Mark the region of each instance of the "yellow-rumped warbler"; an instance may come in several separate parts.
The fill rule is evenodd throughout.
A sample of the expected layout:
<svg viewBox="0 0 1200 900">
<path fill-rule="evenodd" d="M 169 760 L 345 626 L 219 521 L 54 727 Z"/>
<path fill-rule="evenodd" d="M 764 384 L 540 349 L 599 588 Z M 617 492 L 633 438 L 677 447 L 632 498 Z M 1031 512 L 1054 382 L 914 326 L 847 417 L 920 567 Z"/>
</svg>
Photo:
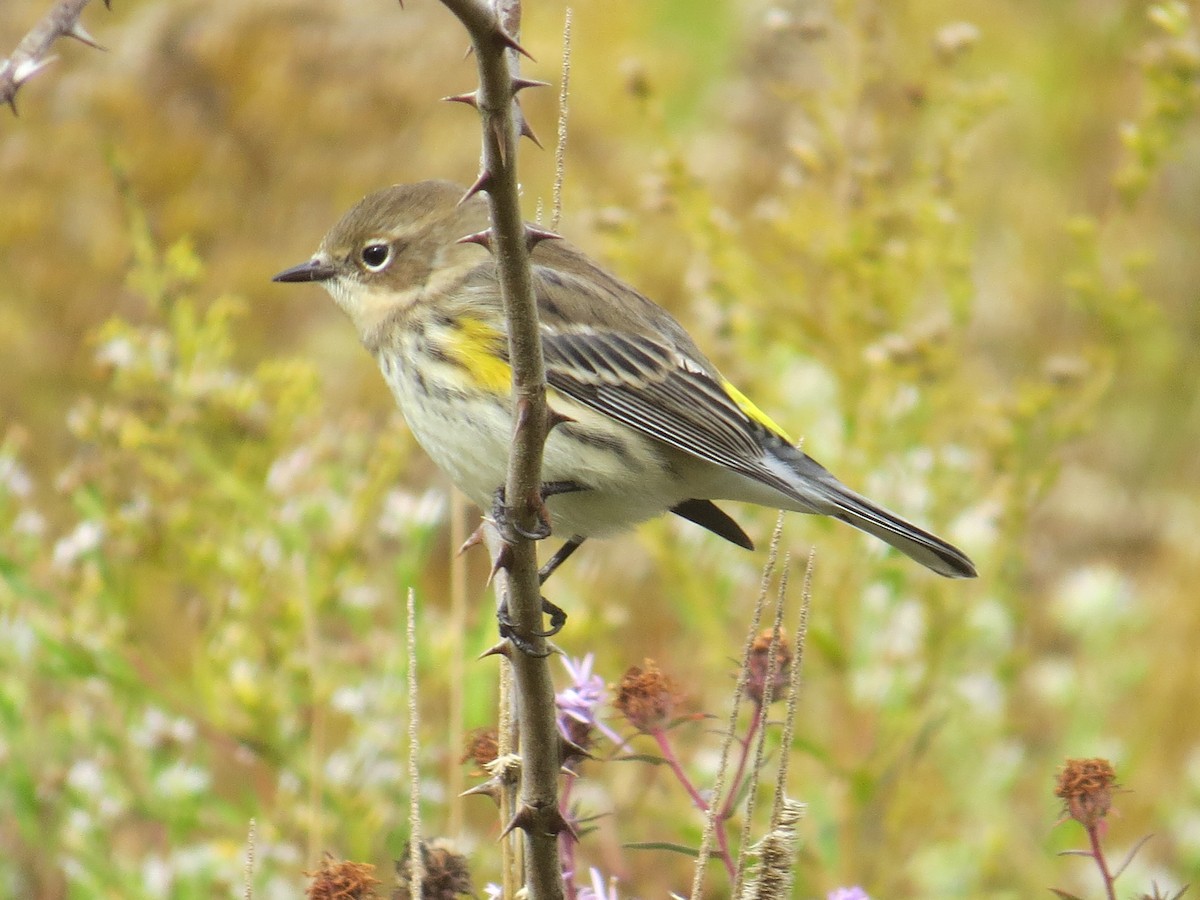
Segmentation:
<svg viewBox="0 0 1200 900">
<path fill-rule="evenodd" d="M 717 371 L 674 318 L 563 240 L 543 240 L 531 250 L 532 280 L 540 317 L 550 406 L 567 418 L 550 432 L 544 450 L 543 479 L 569 489 L 546 499 L 553 532 L 570 539 L 555 560 L 561 561 L 586 537 L 610 535 L 670 510 L 743 547 L 753 546 L 740 527 L 711 501 L 730 500 L 835 517 L 879 538 L 944 577 L 975 577 L 975 568 L 964 552 L 854 493 L 792 443 L 785 433 Z M 485 509 L 505 479 L 512 429 L 508 348 L 496 262 L 486 248 L 458 239 L 489 227 L 488 205 L 479 195 L 459 204 L 465 190 L 445 181 L 391 187 L 366 197 L 332 228 L 311 260 L 275 275 L 276 282 L 321 282 L 353 322 L 365 347 L 374 355 L 416 439 L 462 491 Z"/>
</svg>

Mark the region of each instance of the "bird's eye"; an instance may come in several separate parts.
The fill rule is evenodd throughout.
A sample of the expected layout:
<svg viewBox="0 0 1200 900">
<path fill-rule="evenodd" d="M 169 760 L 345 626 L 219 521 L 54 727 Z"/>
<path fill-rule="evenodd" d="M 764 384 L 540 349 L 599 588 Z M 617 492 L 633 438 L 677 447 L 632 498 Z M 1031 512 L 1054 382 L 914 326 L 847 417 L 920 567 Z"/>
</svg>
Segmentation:
<svg viewBox="0 0 1200 900">
<path fill-rule="evenodd" d="M 373 242 L 365 246 L 361 252 L 361 259 L 368 270 L 377 272 L 384 268 L 389 262 L 392 254 L 390 245 L 382 242 Z"/>
</svg>

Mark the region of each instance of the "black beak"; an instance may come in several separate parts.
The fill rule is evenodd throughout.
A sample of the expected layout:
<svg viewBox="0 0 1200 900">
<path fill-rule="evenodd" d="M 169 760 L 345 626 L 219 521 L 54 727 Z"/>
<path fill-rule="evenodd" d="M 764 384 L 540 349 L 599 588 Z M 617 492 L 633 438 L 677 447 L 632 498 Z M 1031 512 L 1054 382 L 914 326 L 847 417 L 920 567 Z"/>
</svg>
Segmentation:
<svg viewBox="0 0 1200 900">
<path fill-rule="evenodd" d="M 328 263 L 316 258 L 284 270 L 273 276 L 272 281 L 289 283 L 296 282 L 321 282 L 331 279 L 335 274 L 335 269 Z"/>
</svg>

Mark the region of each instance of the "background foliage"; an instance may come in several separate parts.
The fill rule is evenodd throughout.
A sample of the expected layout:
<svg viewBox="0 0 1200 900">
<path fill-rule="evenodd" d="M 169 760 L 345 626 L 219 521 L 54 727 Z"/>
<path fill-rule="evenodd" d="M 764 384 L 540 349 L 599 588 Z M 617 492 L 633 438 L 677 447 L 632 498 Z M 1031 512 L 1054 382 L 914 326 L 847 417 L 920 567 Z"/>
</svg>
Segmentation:
<svg viewBox="0 0 1200 900">
<path fill-rule="evenodd" d="M 1057 821 L 1052 777 L 1064 756 L 1108 756 L 1125 784 L 1109 839 L 1118 849 L 1156 831 L 1125 879 L 1125 891 L 1200 877 L 1200 726 L 1195 713 L 1200 615 L 1193 596 L 1200 514 L 1198 366 L 1200 256 L 1200 54 L 1193 7 L 1184 3 L 692 3 L 613 1 L 577 5 L 564 232 L 678 315 L 725 372 L 850 484 L 946 534 L 980 564 L 977 584 L 938 581 L 841 526 L 793 517 L 784 544 L 800 559 L 817 546 L 812 625 L 790 793 L 809 803 L 798 875 L 804 897 L 856 882 L 878 897 L 1025 897 L 1052 884 L 1095 891 L 1082 862 L 1053 856 L 1079 837 Z M 308 256 L 329 224 L 361 194 L 393 181 L 474 177 L 477 120 L 435 100 L 472 86 L 460 31 L 435 2 L 182 1 L 88 10 L 88 26 L 111 52 L 61 47 L 62 61 L 25 88 L 0 143 L 0 813 L 0 892 L 13 896 L 210 897 L 240 889 L 247 821 L 257 819 L 257 895 L 294 896 L 324 850 L 388 867 L 404 843 L 402 595 L 414 583 L 421 603 L 427 830 L 444 830 L 447 774 L 459 760 L 447 737 L 447 488 L 410 439 L 370 361 L 324 294 L 272 287 L 269 275 Z M 681 523 L 662 522 L 580 553 L 554 587 L 572 620 L 560 644 L 575 656 L 591 650 L 608 681 L 650 656 L 684 685 L 690 709 L 721 713 L 762 560 Z M 687 860 L 619 850 L 621 842 L 697 839 L 687 801 L 656 767 L 591 763 L 576 793 L 589 813 L 611 813 L 579 852 L 641 897 L 687 888 Z M 555 79 L 563 8 L 529 3 L 524 41 L 540 60 L 526 74 Z M 493 875 L 494 812 L 476 800 L 459 840 L 482 882 Z M 469 726 L 490 721 L 495 665 L 470 664 L 463 685 Z M 553 158 L 526 145 L 523 160 L 529 214 L 550 189 Z M 44 4 L 0 8 L 0 47 L 12 47 Z M 684 733 L 700 781 L 710 772 L 716 737 L 697 726 Z M 524 101 L 543 139 L 555 131 L 552 90 Z M 494 623 L 480 598 L 467 651 L 487 647 Z M 764 545 L 772 514 L 737 510 Z M 472 560 L 471 597 L 481 594 L 482 560 Z"/>
</svg>

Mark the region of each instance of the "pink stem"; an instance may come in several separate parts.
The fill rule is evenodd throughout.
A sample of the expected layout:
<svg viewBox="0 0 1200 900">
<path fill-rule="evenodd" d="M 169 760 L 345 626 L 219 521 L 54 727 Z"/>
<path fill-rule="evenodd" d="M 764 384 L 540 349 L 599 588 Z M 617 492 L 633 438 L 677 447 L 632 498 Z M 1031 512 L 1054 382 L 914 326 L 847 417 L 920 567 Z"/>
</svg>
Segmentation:
<svg viewBox="0 0 1200 900">
<path fill-rule="evenodd" d="M 743 777 L 755 734 L 762 723 L 763 711 L 762 705 L 756 705 L 754 714 L 746 735 L 744 739 L 740 739 L 742 750 L 734 777 L 731 782 L 718 817 L 723 822 L 732 816 L 734 803 L 740 792 L 741 781 Z"/>
<path fill-rule="evenodd" d="M 1116 900 L 1115 881 L 1110 873 L 1101 847 L 1099 830 L 1098 826 L 1091 826 L 1086 828 L 1091 846 L 1091 854 L 1100 870 L 1103 879 L 1108 900 Z"/>
<path fill-rule="evenodd" d="M 666 732 L 661 729 L 656 729 L 650 733 L 658 745 L 663 757 L 680 783 L 684 787 L 698 810 L 706 814 L 709 809 L 708 803 L 705 801 L 681 767 L 667 738 Z M 719 848 L 719 855 L 727 870 L 728 875 L 731 880 L 735 877 L 735 868 L 725 832 L 723 819 L 718 818 L 715 830 Z"/>
</svg>

